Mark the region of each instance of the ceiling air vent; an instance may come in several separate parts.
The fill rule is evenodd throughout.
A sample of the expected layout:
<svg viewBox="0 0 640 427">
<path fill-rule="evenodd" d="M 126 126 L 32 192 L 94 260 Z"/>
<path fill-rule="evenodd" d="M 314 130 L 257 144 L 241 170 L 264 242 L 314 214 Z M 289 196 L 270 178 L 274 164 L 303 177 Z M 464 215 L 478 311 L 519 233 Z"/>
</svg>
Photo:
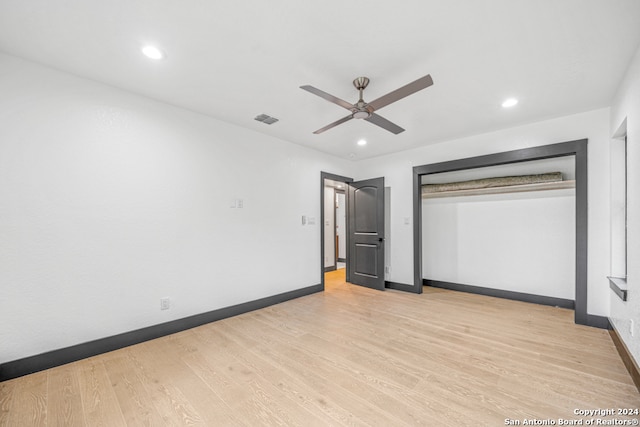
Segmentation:
<svg viewBox="0 0 640 427">
<path fill-rule="evenodd" d="M 257 116 L 254 119 L 265 124 L 270 125 L 278 121 L 278 119 L 265 114 L 261 114 Z"/>
</svg>

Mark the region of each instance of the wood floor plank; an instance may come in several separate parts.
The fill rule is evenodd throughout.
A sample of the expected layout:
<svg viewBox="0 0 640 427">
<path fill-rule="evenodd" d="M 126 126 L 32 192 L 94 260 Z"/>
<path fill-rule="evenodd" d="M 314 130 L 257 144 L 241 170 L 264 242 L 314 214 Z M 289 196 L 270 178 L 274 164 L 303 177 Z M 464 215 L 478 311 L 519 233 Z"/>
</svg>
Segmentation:
<svg viewBox="0 0 640 427">
<path fill-rule="evenodd" d="M 313 336 L 325 329 L 319 328 L 301 337 L 296 346 L 296 352 L 288 363 L 300 363 L 303 369 L 313 369 L 313 371 L 332 378 L 335 386 L 339 386 L 350 392 L 355 396 L 366 397 L 367 401 L 384 410 L 410 425 L 432 424 L 444 415 L 455 425 L 459 425 L 458 414 L 465 408 L 461 406 L 453 408 L 449 401 L 447 405 L 428 405 L 422 396 L 417 398 L 417 393 L 412 392 L 410 387 L 395 384 L 402 375 L 402 369 L 415 372 L 415 366 L 411 368 L 400 364 L 382 354 L 377 356 L 381 364 L 374 358 L 359 360 L 361 354 L 356 341 L 349 342 L 336 346 L 334 341 L 322 341 Z M 285 344 L 281 349 L 272 341 L 266 351 L 272 350 L 275 355 L 284 354 L 292 346 Z M 380 370 L 392 365 L 396 368 L 386 379 L 380 377 Z M 268 322 L 268 315 L 276 309 L 262 312 L 263 322 Z M 413 376 L 411 381 L 414 385 L 419 379 Z M 376 350 L 368 349 L 366 354 L 370 354 Z M 315 345 L 309 345 L 309 338 Z M 351 355 L 356 354 L 355 360 Z"/>
<path fill-rule="evenodd" d="M 95 426 L 114 427 L 126 425 L 118 400 L 102 360 L 99 358 L 90 358 L 77 362 L 79 387 L 85 419 L 88 426 Z"/>
<path fill-rule="evenodd" d="M 218 344 L 223 346 L 224 351 L 216 351 L 212 348 L 204 354 L 211 364 L 217 366 L 226 373 L 225 383 L 231 382 L 246 390 L 247 383 L 254 392 L 254 397 L 271 400 L 271 409 L 277 418 L 284 421 L 286 425 L 324 425 L 325 421 L 314 407 L 309 404 L 308 390 L 294 381 L 278 366 L 273 366 L 259 356 L 262 351 L 255 347 L 252 340 L 247 341 L 251 349 L 244 347 L 242 339 L 235 333 L 229 334 L 227 328 L 217 333 L 215 339 Z M 241 403 L 246 397 L 234 398 Z M 235 405 L 234 401 L 228 404 Z"/>
<path fill-rule="evenodd" d="M 352 413 L 341 408 L 341 399 L 333 400 L 328 397 L 332 394 L 342 397 L 340 388 L 335 386 L 332 382 L 317 375 L 306 365 L 300 365 L 295 361 L 280 358 L 272 352 L 272 348 L 283 342 L 289 342 L 287 337 L 280 341 L 275 338 L 280 334 L 276 332 L 269 338 L 264 338 L 270 343 L 265 345 L 255 344 L 262 338 L 249 329 L 244 330 L 240 320 L 226 322 L 225 328 L 218 332 L 226 338 L 225 348 L 232 353 L 234 358 L 242 359 L 247 356 L 240 350 L 244 345 L 251 347 L 254 354 L 273 364 L 286 374 L 291 374 L 292 377 L 299 378 L 301 383 L 292 383 L 288 387 L 295 387 L 294 394 L 304 402 L 310 411 L 318 413 L 313 407 L 308 407 L 310 402 L 326 414 L 330 414 L 332 418 L 341 423 L 348 425 L 360 425 Z M 251 356 L 251 364 L 255 365 L 258 359 Z M 334 387 L 331 393 L 327 393 L 327 386 Z M 287 388 L 280 380 L 277 385 Z M 235 330 L 231 325 L 240 327 Z M 370 409 L 375 411 L 375 407 Z"/>
<path fill-rule="evenodd" d="M 48 423 L 47 403 L 48 399 L 48 371 L 42 371 L 15 380 L 15 387 L 13 401 L 8 417 L 8 426 L 46 426 Z"/>
<path fill-rule="evenodd" d="M 190 365 L 185 361 L 192 355 L 200 354 L 202 346 L 194 337 L 193 331 L 186 331 L 175 335 L 166 340 L 156 340 L 149 343 L 149 347 L 140 357 L 153 367 L 154 371 L 150 371 L 157 379 L 159 383 L 169 385 L 184 398 L 184 402 L 180 404 L 186 408 L 193 414 L 189 425 L 200 423 L 204 425 L 241 425 L 241 422 L 232 409 L 224 400 L 223 395 L 210 388 L 199 373 L 194 370 L 194 364 Z M 158 376 L 158 371 L 163 372 L 162 376 Z M 197 413 L 197 420 L 193 418 Z"/>
<path fill-rule="evenodd" d="M 218 333 L 215 338 L 216 348 L 224 347 L 227 354 L 233 358 L 238 358 L 259 373 L 270 380 L 275 387 L 294 404 L 302 406 L 308 411 L 323 421 L 319 425 L 326 424 L 327 415 L 332 420 L 331 425 L 360 425 L 350 418 L 350 414 L 342 409 L 337 403 L 325 398 L 326 396 L 317 392 L 287 368 L 277 363 L 271 363 L 268 357 L 264 357 L 264 351 L 254 345 L 252 350 L 241 351 L 239 343 L 232 341 L 225 333 Z M 219 378 L 217 382 L 227 385 L 232 380 Z M 212 335 L 209 330 L 207 334 L 207 341 L 212 340 Z M 214 361 L 213 365 L 218 366 L 223 369 L 224 365 Z M 209 358 L 220 352 L 208 352 Z M 255 343 L 250 340 L 249 343 Z"/>
<path fill-rule="evenodd" d="M 140 379 L 137 372 L 137 366 L 131 362 L 128 352 L 130 348 L 117 351 L 118 356 L 111 355 L 104 363 L 120 406 L 121 412 L 127 425 L 153 426 L 164 425 L 165 422 L 157 411 L 147 391 L 145 386 Z"/>
<path fill-rule="evenodd" d="M 640 396 L 606 331 L 573 324 L 574 311 L 428 287 L 421 296 L 393 290 L 382 292 L 345 283 L 343 270 L 326 274 L 325 291 L 35 374 L 0 383 L 0 426 L 46 425 L 247 426 L 263 425 L 286 426 L 410 426 L 423 425 L 454 426 L 505 425 L 505 419 L 576 419 L 573 409 L 640 408 Z"/>
<path fill-rule="evenodd" d="M 262 354 L 274 363 L 287 367 L 288 372 L 299 378 L 319 396 L 317 402 L 323 409 L 330 413 L 343 423 L 349 425 L 364 423 L 364 425 L 372 423 L 376 425 L 407 425 L 397 417 L 392 417 L 378 406 L 371 400 L 376 391 L 362 386 L 356 378 L 341 378 L 351 383 L 351 387 L 341 380 L 339 371 L 331 371 L 331 375 L 327 375 L 325 369 L 319 369 L 323 361 L 316 361 L 311 365 L 307 363 L 309 359 L 303 357 L 293 348 L 289 347 L 285 350 L 277 344 L 264 348 Z M 354 393 L 353 387 L 357 388 L 362 394 Z M 348 406 L 343 404 L 349 402 Z"/>
<path fill-rule="evenodd" d="M 15 392 L 17 381 L 15 380 L 9 380 L 11 381 L 0 382 L 0 427 L 8 426 L 9 414 L 10 414 Z"/>
<path fill-rule="evenodd" d="M 398 363 L 398 361 L 402 361 L 402 358 L 397 357 L 397 354 L 393 356 L 390 355 L 390 349 L 394 349 L 392 345 L 385 345 L 386 350 L 384 349 L 377 349 L 374 347 L 370 346 L 367 348 L 363 348 L 359 349 L 369 354 L 378 351 L 382 351 L 384 355 L 384 360 L 389 364 Z M 367 340 L 361 337 L 360 339 L 354 339 L 351 344 L 356 347 L 357 347 Z M 420 360 L 413 360 L 413 366 L 421 366 Z M 346 333 L 342 331 L 339 335 L 343 335 Z M 440 409 L 441 413 L 446 413 L 441 409 Z M 320 333 L 324 333 L 315 331 L 316 334 Z M 339 339 L 338 335 L 334 338 Z M 449 404 L 451 402 L 446 402 Z M 497 378 L 497 374 L 495 377 Z"/>
<path fill-rule="evenodd" d="M 130 348 L 128 354 L 130 363 L 134 366 L 138 377 L 159 416 L 169 425 L 182 426 L 187 425 L 202 426 L 206 425 L 200 414 L 196 411 L 177 385 L 178 382 L 185 379 L 184 375 L 192 374 L 185 369 L 186 367 L 174 358 L 167 360 L 162 350 L 162 340 L 152 340 Z"/>
<path fill-rule="evenodd" d="M 48 378 L 47 411 L 50 415 L 48 421 L 54 425 L 75 426 L 85 426 L 85 420 L 79 383 L 76 368 L 76 364 L 72 363 L 51 371 Z"/>
</svg>

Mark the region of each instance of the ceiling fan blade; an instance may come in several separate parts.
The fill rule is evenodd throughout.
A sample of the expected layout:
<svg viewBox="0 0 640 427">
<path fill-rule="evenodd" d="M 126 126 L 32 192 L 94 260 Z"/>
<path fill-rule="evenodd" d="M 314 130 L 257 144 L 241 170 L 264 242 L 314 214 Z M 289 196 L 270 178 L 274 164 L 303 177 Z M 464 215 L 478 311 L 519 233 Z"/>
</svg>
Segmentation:
<svg viewBox="0 0 640 427">
<path fill-rule="evenodd" d="M 369 106 L 376 110 L 388 105 L 414 93 L 432 85 L 433 81 L 430 75 L 427 75 L 414 81 L 379 98 L 369 103 Z"/>
<path fill-rule="evenodd" d="M 406 130 L 402 128 L 386 119 L 374 113 L 372 113 L 370 117 L 365 119 L 367 121 L 383 128 L 384 129 L 389 131 L 395 134 L 398 134 Z"/>
<path fill-rule="evenodd" d="M 305 86 L 300 86 L 300 88 L 323 98 L 328 101 L 338 105 L 346 109 L 350 110 L 354 108 L 353 104 L 348 103 L 348 102 L 341 99 L 309 85 L 303 85 Z"/>
<path fill-rule="evenodd" d="M 319 134 L 336 126 L 348 121 L 348 120 L 352 119 L 352 115 L 349 115 L 330 124 L 324 127 L 313 132 L 315 134 Z"/>
</svg>

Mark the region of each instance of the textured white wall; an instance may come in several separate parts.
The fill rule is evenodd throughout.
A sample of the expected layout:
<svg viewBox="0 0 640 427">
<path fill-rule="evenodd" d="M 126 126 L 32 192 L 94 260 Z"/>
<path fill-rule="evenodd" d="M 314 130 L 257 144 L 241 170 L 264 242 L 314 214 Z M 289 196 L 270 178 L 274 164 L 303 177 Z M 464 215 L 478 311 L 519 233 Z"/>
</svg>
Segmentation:
<svg viewBox="0 0 640 427">
<path fill-rule="evenodd" d="M 317 191 L 321 170 L 347 175 L 351 163 L 206 117 L 5 55 L 0 55 L 0 252 L 0 363 L 320 283 L 320 224 L 302 226 L 301 215 L 320 217 L 320 202 Z M 171 297 L 172 309 L 160 312 L 159 298 Z M 229 208 L 235 198 L 244 200 L 243 209 Z"/>
<path fill-rule="evenodd" d="M 640 48 L 639 48 L 613 101 L 611 109 L 610 132 L 611 138 L 626 118 L 628 140 L 627 151 L 628 161 L 627 182 L 628 188 L 627 213 L 628 217 L 627 228 L 627 277 L 629 289 L 627 302 L 622 302 L 611 290 L 611 299 L 610 317 L 616 329 L 632 353 L 636 361 L 640 364 L 640 261 L 640 91 Z M 631 335 L 630 324 L 633 319 L 635 335 Z"/>
<path fill-rule="evenodd" d="M 421 165 L 573 140 L 588 138 L 589 173 L 588 276 L 588 314 L 609 315 L 609 287 L 601 278 L 608 274 L 609 251 L 609 156 L 608 146 L 609 108 L 597 110 L 568 116 L 426 146 L 416 149 L 358 162 L 355 178 L 362 179 L 373 176 L 385 176 L 385 186 L 390 187 L 393 194 L 390 223 L 393 248 L 390 258 L 392 268 L 387 280 L 413 285 L 413 227 L 411 221 L 420 220 L 412 217 L 412 167 Z M 410 217 L 409 225 L 403 220 Z M 527 108 L 523 104 L 517 108 Z"/>
</svg>

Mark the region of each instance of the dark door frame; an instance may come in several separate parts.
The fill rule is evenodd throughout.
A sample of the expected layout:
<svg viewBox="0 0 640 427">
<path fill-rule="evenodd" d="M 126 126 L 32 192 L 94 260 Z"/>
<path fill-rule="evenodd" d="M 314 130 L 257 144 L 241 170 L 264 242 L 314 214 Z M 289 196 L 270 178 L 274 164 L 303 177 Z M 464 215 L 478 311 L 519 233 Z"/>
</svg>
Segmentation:
<svg viewBox="0 0 640 427">
<path fill-rule="evenodd" d="M 443 162 L 413 167 L 413 204 L 414 278 L 414 288 L 417 293 L 422 293 L 423 282 L 422 261 L 422 216 L 421 179 L 423 175 L 501 165 L 556 157 L 575 156 L 576 194 L 575 224 L 576 230 L 575 318 L 575 323 L 592 326 L 600 326 L 600 317 L 587 314 L 587 293 L 588 287 L 587 278 L 588 230 L 587 143 L 587 139 L 572 141 L 499 153 Z"/>
<path fill-rule="evenodd" d="M 320 230 L 321 250 L 320 256 L 321 286 L 323 291 L 325 287 L 324 270 L 325 235 L 324 231 L 325 217 L 324 200 L 325 194 L 324 196 L 325 179 L 327 179 L 342 182 L 346 184 L 353 182 L 353 178 L 346 177 L 326 172 L 321 171 L 320 190 Z M 346 234 L 347 241 L 346 242 L 348 249 L 349 240 L 348 231 Z M 346 280 L 347 282 L 351 279 L 347 274 Z M 347 203 L 347 216 L 348 214 L 348 201 Z M 348 275 L 349 269 L 348 268 L 347 273 Z"/>
</svg>

